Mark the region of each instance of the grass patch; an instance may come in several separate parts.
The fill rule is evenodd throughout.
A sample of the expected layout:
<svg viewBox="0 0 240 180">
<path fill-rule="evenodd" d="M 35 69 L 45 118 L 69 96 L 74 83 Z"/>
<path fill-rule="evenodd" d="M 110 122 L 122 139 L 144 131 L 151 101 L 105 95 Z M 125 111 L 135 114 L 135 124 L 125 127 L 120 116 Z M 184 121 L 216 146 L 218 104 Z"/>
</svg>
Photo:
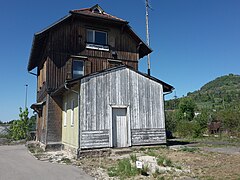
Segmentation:
<svg viewBox="0 0 240 180">
<path fill-rule="evenodd" d="M 158 155 L 154 150 L 150 149 L 149 149 L 145 152 L 144 153 L 150 156 L 157 157 Z"/>
<path fill-rule="evenodd" d="M 130 157 L 131 160 L 134 164 L 137 160 L 137 158 L 136 154 L 131 154 Z"/>
<path fill-rule="evenodd" d="M 132 166 L 132 165 L 129 158 L 126 158 L 119 160 L 117 165 L 112 167 L 108 168 L 108 175 L 111 177 L 119 176 L 121 180 L 122 179 L 129 177 L 132 177 L 138 175 L 140 173 L 138 169 L 134 166 Z"/>
<path fill-rule="evenodd" d="M 43 149 L 38 146 L 34 144 L 29 144 L 28 147 L 28 149 L 31 153 L 35 154 L 39 154 L 40 152 L 40 154 L 44 152 Z"/>
<path fill-rule="evenodd" d="M 186 147 L 181 148 L 181 151 L 187 152 L 191 152 L 192 153 L 197 151 L 200 149 L 193 147 L 188 147 L 184 146 Z"/>
<path fill-rule="evenodd" d="M 157 164 L 160 166 L 171 167 L 172 165 L 172 161 L 168 158 L 164 156 L 158 156 L 157 160 Z"/>
<path fill-rule="evenodd" d="M 161 174 L 158 168 L 156 168 L 154 173 L 152 173 L 152 175 L 155 179 L 156 178 Z"/>
<path fill-rule="evenodd" d="M 62 162 L 66 164 L 71 164 L 71 160 L 68 158 L 64 157 L 61 159 L 61 163 Z"/>
</svg>

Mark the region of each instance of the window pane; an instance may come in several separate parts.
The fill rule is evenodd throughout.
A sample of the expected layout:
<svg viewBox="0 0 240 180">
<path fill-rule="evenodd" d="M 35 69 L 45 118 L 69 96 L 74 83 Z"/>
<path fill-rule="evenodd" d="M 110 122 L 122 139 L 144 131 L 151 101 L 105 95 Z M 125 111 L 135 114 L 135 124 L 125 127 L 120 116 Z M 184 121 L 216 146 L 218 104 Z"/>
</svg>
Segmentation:
<svg viewBox="0 0 240 180">
<path fill-rule="evenodd" d="M 77 78 L 80 77 L 84 75 L 83 68 L 83 61 L 79 60 L 73 60 L 73 78 Z"/>
<path fill-rule="evenodd" d="M 106 39 L 107 34 L 104 32 L 95 31 L 95 43 L 97 44 L 106 45 L 107 44 Z"/>
<path fill-rule="evenodd" d="M 94 34 L 93 30 L 87 30 L 87 42 L 95 43 L 94 42 L 94 36 L 93 38 Z"/>
</svg>

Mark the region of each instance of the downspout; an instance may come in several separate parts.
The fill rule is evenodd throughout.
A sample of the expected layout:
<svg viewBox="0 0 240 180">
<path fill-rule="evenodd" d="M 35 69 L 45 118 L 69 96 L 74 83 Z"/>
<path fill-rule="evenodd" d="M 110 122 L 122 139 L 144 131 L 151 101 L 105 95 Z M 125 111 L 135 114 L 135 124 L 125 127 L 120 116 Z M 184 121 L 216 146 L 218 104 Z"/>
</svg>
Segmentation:
<svg viewBox="0 0 240 180">
<path fill-rule="evenodd" d="M 77 94 L 78 98 L 78 143 L 77 156 L 81 155 L 80 154 L 81 148 L 81 127 L 80 123 L 81 125 L 80 120 L 80 93 L 77 91 L 71 89 L 67 87 L 67 82 L 65 82 L 64 86 L 66 90 L 69 90 L 76 94 Z"/>
</svg>

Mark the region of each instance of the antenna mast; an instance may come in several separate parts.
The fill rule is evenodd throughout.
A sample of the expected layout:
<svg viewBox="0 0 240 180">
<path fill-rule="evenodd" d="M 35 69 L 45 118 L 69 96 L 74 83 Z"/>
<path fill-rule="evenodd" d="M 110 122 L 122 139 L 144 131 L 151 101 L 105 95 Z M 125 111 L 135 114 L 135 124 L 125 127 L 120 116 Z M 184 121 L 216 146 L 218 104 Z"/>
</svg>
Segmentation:
<svg viewBox="0 0 240 180">
<path fill-rule="evenodd" d="M 147 45 L 149 46 L 150 45 L 149 32 L 149 18 L 148 20 L 149 13 L 148 15 L 149 2 L 150 1 L 146 0 L 146 33 Z M 150 77 L 150 54 L 148 54 L 147 57 L 148 70 L 148 74 Z"/>
</svg>

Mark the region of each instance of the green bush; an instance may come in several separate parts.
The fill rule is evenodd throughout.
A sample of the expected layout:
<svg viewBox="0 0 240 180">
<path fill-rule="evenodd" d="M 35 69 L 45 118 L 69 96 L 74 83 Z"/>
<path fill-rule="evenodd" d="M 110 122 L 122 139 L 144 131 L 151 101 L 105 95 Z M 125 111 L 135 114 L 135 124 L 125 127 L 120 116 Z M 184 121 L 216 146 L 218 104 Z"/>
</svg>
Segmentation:
<svg viewBox="0 0 240 180">
<path fill-rule="evenodd" d="M 201 126 L 197 123 L 199 122 L 193 121 L 183 121 L 185 120 L 181 121 L 177 124 L 176 131 L 177 129 L 177 134 L 181 137 L 192 137 L 194 138 L 202 136 L 203 132 Z"/>
<path fill-rule="evenodd" d="M 23 112 L 22 108 L 20 108 L 20 112 L 19 117 L 20 119 L 13 122 L 10 127 L 10 135 L 13 140 L 17 140 L 26 139 L 29 137 L 29 130 L 32 125 L 28 117 L 28 113 L 29 114 L 27 107 Z"/>
</svg>

